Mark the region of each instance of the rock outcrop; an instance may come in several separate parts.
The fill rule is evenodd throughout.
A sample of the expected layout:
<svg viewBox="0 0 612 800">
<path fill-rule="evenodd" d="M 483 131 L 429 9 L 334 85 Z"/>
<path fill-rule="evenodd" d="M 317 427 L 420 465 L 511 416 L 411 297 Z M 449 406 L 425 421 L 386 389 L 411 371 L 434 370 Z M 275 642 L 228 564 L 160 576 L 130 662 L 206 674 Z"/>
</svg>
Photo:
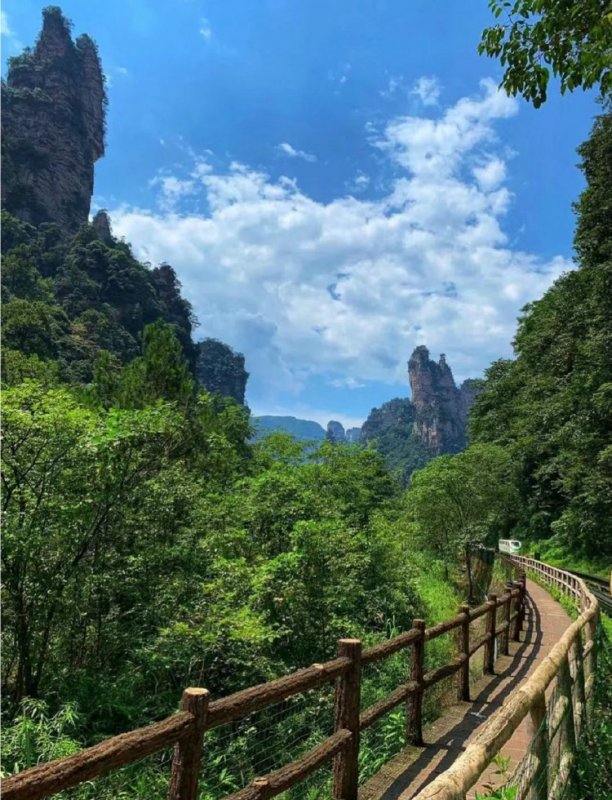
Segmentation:
<svg viewBox="0 0 612 800">
<path fill-rule="evenodd" d="M 333 443 L 342 443 L 346 442 L 346 435 L 344 427 L 339 421 L 332 420 L 327 423 L 326 438 Z"/>
<path fill-rule="evenodd" d="M 408 363 L 408 374 L 415 414 L 414 425 L 414 432 L 435 455 L 460 452 L 466 445 L 466 427 L 468 411 L 478 391 L 478 382 L 471 380 L 465 381 L 461 388 L 457 388 L 450 368 L 443 353 L 437 363 L 429 359 L 429 350 L 422 345 L 415 349 Z"/>
<path fill-rule="evenodd" d="M 196 364 L 195 371 L 197 379 L 207 391 L 230 397 L 240 404 L 244 404 L 246 385 L 249 375 L 245 368 L 245 359 L 241 353 L 237 353 L 229 346 L 215 339 L 209 338 L 196 344 Z"/>
<path fill-rule="evenodd" d="M 69 24 L 58 7 L 47 7 L 43 12 L 43 27 L 35 47 L 10 60 L 6 83 L 2 88 L 3 104 L 2 206 L 19 218 L 35 225 L 45 222 L 57 223 L 64 234 L 73 234 L 88 218 L 93 188 L 94 164 L 104 153 L 105 116 L 106 100 L 103 75 L 95 43 L 85 34 L 73 41 Z"/>
<path fill-rule="evenodd" d="M 361 436 L 361 428 L 357 427 L 349 428 L 345 431 L 346 438 L 347 443 L 356 443 L 360 442 Z"/>
<path fill-rule="evenodd" d="M 437 363 L 431 360 L 426 346 L 419 346 L 414 350 L 408 363 L 408 376 L 413 398 L 396 398 L 371 411 L 361 430 L 361 441 L 365 443 L 371 442 L 385 457 L 390 467 L 400 470 L 404 479 L 408 479 L 412 471 L 422 467 L 435 456 L 459 452 L 467 445 L 466 433 L 468 412 L 480 389 L 482 381 L 467 379 L 458 389 L 450 369 L 443 354 Z"/>
</svg>

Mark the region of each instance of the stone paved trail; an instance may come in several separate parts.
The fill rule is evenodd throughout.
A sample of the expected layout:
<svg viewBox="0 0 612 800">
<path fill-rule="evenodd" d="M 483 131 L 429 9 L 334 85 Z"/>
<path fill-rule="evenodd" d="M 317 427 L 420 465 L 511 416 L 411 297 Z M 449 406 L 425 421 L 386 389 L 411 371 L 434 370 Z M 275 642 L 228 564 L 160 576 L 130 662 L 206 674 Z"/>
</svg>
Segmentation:
<svg viewBox="0 0 612 800">
<path fill-rule="evenodd" d="M 519 643 L 510 642 L 510 655 L 500 657 L 495 665 L 496 675 L 485 676 L 472 687 L 472 703 L 459 702 L 448 708 L 440 719 L 425 727 L 423 734 L 425 747 L 407 747 L 389 762 L 363 786 L 360 792 L 360 800 L 408 800 L 413 797 L 438 774 L 448 768 L 475 735 L 483 723 L 537 666 L 570 624 L 571 620 L 561 606 L 547 592 L 532 581 L 528 581 L 528 594 L 526 623 Z M 521 724 L 501 751 L 503 755 L 511 759 L 510 773 L 527 751 L 530 739 L 527 718 Z M 497 766 L 491 765 L 483 774 L 478 782 L 467 795 L 468 800 L 473 800 L 477 791 L 485 794 L 484 784 L 499 785 L 505 780 L 495 773 Z"/>
</svg>

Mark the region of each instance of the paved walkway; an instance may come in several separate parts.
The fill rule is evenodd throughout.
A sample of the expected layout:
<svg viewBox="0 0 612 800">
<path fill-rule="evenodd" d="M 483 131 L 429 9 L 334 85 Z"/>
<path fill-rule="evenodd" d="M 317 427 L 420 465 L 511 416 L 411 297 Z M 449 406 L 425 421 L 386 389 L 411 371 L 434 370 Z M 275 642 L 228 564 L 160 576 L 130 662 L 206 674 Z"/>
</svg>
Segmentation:
<svg viewBox="0 0 612 800">
<path fill-rule="evenodd" d="M 530 674 L 559 639 L 571 621 L 565 611 L 546 591 L 530 580 L 528 584 L 528 595 L 526 621 L 520 643 L 510 643 L 510 656 L 502 656 L 496 661 L 495 676 L 485 676 L 472 687 L 471 695 L 474 700 L 470 703 L 458 703 L 448 708 L 442 717 L 423 729 L 425 747 L 406 747 L 365 784 L 360 793 L 360 800 L 410 800 L 437 775 L 449 767 L 475 735 L 483 723 L 504 701 L 519 684 Z M 502 755 L 511 759 L 510 774 L 526 753 L 530 737 L 526 718 L 501 751 Z M 491 765 L 483 774 L 478 782 L 467 795 L 468 800 L 472 800 L 477 792 L 485 793 L 484 784 L 497 786 L 505 782 L 504 778 L 496 774 L 497 766 Z"/>
</svg>

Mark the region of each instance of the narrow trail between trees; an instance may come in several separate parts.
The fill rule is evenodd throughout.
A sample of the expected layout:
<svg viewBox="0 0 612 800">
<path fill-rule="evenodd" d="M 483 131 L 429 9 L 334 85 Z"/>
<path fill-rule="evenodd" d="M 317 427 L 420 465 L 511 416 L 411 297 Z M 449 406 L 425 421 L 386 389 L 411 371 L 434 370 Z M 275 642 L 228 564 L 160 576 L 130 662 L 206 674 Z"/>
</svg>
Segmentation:
<svg viewBox="0 0 612 800">
<path fill-rule="evenodd" d="M 496 675 L 486 675 L 477 681 L 471 690 L 472 702 L 458 702 L 446 709 L 442 717 L 424 728 L 425 747 L 408 746 L 390 761 L 361 788 L 359 800 L 408 800 L 416 795 L 434 778 L 449 767 L 478 733 L 483 723 L 503 704 L 505 700 L 534 670 L 561 637 L 572 621 L 562 607 L 546 590 L 529 579 L 526 618 L 520 642 L 510 642 L 510 656 L 500 656 L 496 662 Z M 519 726 L 501 751 L 502 756 L 512 759 L 507 772 L 510 774 L 526 753 L 531 739 L 528 716 Z M 468 800 L 472 800 L 477 793 L 486 794 L 485 785 L 500 786 L 508 780 L 495 772 L 499 769 L 492 763 L 467 795 Z"/>
</svg>

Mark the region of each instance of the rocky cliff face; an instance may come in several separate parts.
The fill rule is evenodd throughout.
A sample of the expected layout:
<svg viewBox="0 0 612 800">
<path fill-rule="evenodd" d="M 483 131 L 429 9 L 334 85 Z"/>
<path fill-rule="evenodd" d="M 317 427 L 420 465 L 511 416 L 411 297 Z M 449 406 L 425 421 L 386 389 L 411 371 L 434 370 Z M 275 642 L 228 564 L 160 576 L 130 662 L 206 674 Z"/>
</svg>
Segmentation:
<svg viewBox="0 0 612 800">
<path fill-rule="evenodd" d="M 94 162 L 104 154 L 105 107 L 106 103 L 103 75 L 95 44 L 86 34 L 73 41 L 69 24 L 57 7 L 48 7 L 43 12 L 43 27 L 35 47 L 10 60 L 6 84 L 3 88 L 3 105 L 2 206 L 21 219 L 36 225 L 45 222 L 56 222 L 65 234 L 72 234 L 88 218 L 93 187 Z"/>
<path fill-rule="evenodd" d="M 196 364 L 195 371 L 197 379 L 209 392 L 216 393 L 233 398 L 237 402 L 244 405 L 246 385 L 248 378 L 248 373 L 245 368 L 245 360 L 243 355 L 234 351 L 231 347 L 215 339 L 209 338 L 196 344 Z"/>
<path fill-rule="evenodd" d="M 430 360 L 426 346 L 419 346 L 414 351 L 408 363 L 408 373 L 413 399 L 396 398 L 371 411 L 361 430 L 361 441 L 365 443 L 371 442 L 385 457 L 390 467 L 400 470 L 404 479 L 408 479 L 412 471 L 421 468 L 436 455 L 460 452 L 466 445 L 466 429 L 468 412 L 483 382 L 476 380 L 467 380 L 457 389 L 450 367 L 446 362 L 445 356 L 441 355 L 438 363 Z"/>
<path fill-rule="evenodd" d="M 429 353 L 426 347 L 422 345 L 415 349 L 408 363 L 408 373 L 415 413 L 414 432 L 435 455 L 446 453 L 455 453 L 460 451 L 466 446 L 466 427 L 468 411 L 476 396 L 479 382 L 471 380 L 465 381 L 461 388 L 457 388 L 450 368 L 443 353 L 437 363 L 429 359 Z"/>
<path fill-rule="evenodd" d="M 361 438 L 361 427 L 353 427 L 351 428 L 347 428 L 345 434 L 347 443 L 358 443 Z"/>
<path fill-rule="evenodd" d="M 334 420 L 328 422 L 326 433 L 326 438 L 333 443 L 359 443 L 361 436 L 361 428 L 357 427 L 349 428 L 345 430 L 343 424 Z"/>
</svg>

